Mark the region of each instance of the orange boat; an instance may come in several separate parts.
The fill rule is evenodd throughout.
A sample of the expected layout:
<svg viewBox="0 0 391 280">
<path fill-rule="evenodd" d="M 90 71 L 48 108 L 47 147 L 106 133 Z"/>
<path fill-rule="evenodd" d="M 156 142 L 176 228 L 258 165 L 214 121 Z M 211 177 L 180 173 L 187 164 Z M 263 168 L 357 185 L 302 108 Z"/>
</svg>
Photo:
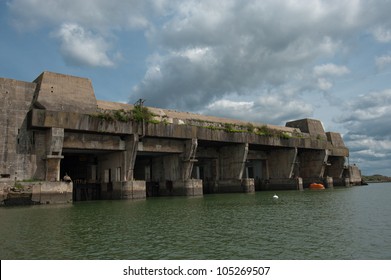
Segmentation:
<svg viewBox="0 0 391 280">
<path fill-rule="evenodd" d="M 325 189 L 324 185 L 319 183 L 314 183 L 310 184 L 309 188 L 312 189 L 320 189 L 318 190 L 322 189 Z"/>
</svg>

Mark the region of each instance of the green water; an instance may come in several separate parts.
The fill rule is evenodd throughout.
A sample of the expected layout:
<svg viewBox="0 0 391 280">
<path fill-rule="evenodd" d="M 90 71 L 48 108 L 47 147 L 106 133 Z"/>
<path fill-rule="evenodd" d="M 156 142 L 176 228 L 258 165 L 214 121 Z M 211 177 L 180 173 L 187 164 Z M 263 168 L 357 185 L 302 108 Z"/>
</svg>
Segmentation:
<svg viewBox="0 0 391 280">
<path fill-rule="evenodd" d="M 96 201 L 75 203 L 71 205 L 56 206 L 0 207 L 0 259 L 7 259 L 391 259 L 391 184 L 371 184 L 373 185 L 348 188 L 338 188 L 322 191 L 278 191 L 279 200 L 273 200 L 273 192 L 259 192 L 255 194 L 220 194 L 194 198 L 182 197 L 169 198 L 165 197 L 136 201 Z"/>
</svg>

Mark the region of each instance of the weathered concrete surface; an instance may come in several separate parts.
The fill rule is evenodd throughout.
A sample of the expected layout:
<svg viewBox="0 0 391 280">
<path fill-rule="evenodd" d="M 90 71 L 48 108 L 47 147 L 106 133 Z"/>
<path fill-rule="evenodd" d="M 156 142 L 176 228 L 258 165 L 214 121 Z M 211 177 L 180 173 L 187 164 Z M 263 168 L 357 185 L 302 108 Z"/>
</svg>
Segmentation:
<svg viewBox="0 0 391 280">
<path fill-rule="evenodd" d="M 307 119 L 309 118 L 305 119 L 287 122 L 286 125 L 288 127 L 296 128 L 300 129 L 301 132 L 308 133 L 312 136 L 318 139 L 321 139 L 326 140 L 327 138 L 321 122 L 319 120 Z"/>
<path fill-rule="evenodd" d="M 220 176 L 221 180 L 230 179 L 236 179 L 241 180 L 243 176 L 244 167 L 247 159 L 248 149 L 248 143 L 240 144 L 225 146 L 220 149 Z"/>
<path fill-rule="evenodd" d="M 347 171 L 348 173 L 346 177 L 349 178 L 348 183 L 349 181 L 349 185 L 360 185 L 362 182 L 361 172 L 359 168 L 355 165 L 349 165 Z"/>
<path fill-rule="evenodd" d="M 6 204 L 10 205 L 23 204 L 58 204 L 71 203 L 72 201 L 73 186 L 72 182 L 68 183 L 62 182 L 17 182 L 15 185 L 15 182 L 10 181 L 8 182 L 0 182 L 0 205 Z"/>
<path fill-rule="evenodd" d="M 94 133 L 79 133 L 71 132 L 67 131 L 64 136 L 63 148 L 68 149 L 74 149 L 97 150 L 105 150 L 109 151 L 111 150 L 116 151 L 121 150 L 125 150 L 125 141 L 121 140 L 120 136 Z"/>
<path fill-rule="evenodd" d="M 54 111 L 38 109 L 32 109 L 29 114 L 30 126 L 36 128 L 46 128 L 57 127 L 69 130 L 73 130 L 102 133 L 123 134 L 133 134 L 133 123 L 127 123 L 115 120 L 105 120 L 93 114 L 85 114 L 76 112 Z"/>
<path fill-rule="evenodd" d="M 131 181 L 127 181 L 121 182 L 122 191 L 121 192 L 121 199 L 142 199 L 146 198 L 146 186 L 145 181 L 137 181 L 133 180 Z"/>
<path fill-rule="evenodd" d="M 72 182 L 68 183 L 64 182 L 39 182 L 39 183 L 33 183 L 32 201 L 37 202 L 41 204 L 57 204 L 70 203 L 72 202 L 73 186 Z"/>
<path fill-rule="evenodd" d="M 19 179 L 26 179 L 24 175 L 34 171 L 36 158 L 32 155 L 33 143 L 33 137 L 32 133 L 23 133 L 22 127 L 27 126 L 26 115 L 31 105 L 36 84 L 8 79 L 0 78 L 0 162 L 0 170 L 1 178 L 5 179 L 10 178 L 13 180 L 15 176 Z M 19 146 L 23 144 L 23 148 Z"/>
<path fill-rule="evenodd" d="M 281 178 L 291 178 L 299 174 L 294 175 L 294 172 L 297 167 L 296 160 L 297 162 L 297 149 L 292 148 L 290 149 L 277 149 L 269 151 L 268 155 L 269 173 L 269 177 L 274 179 Z"/>
<path fill-rule="evenodd" d="M 185 180 L 178 180 L 173 182 L 172 187 L 170 194 L 172 195 L 183 196 L 202 196 L 203 194 L 203 189 L 202 180 L 194 179 L 189 179 Z"/>
<path fill-rule="evenodd" d="M 270 179 L 267 183 L 266 185 L 262 186 L 262 190 L 302 190 L 303 188 L 303 183 L 302 178 L 298 177 L 300 178 L 278 178 Z"/>
<path fill-rule="evenodd" d="M 128 199 L 130 200 L 135 199 L 141 199 L 146 198 L 146 185 L 144 181 L 131 180 L 133 181 L 119 181 L 107 183 L 101 183 L 101 195 L 103 199 L 107 199 L 111 200 Z"/>
<path fill-rule="evenodd" d="M 254 179 L 252 178 L 248 178 L 246 179 L 226 179 L 218 180 L 215 185 L 213 191 L 215 193 L 251 193 L 255 192 L 255 188 Z"/>
<path fill-rule="evenodd" d="M 49 72 L 43 72 L 34 82 L 38 85 L 36 91 L 34 98 L 34 106 L 51 111 L 56 111 L 77 112 L 87 114 L 96 112 L 97 104 L 91 82 L 89 79 Z"/>
</svg>

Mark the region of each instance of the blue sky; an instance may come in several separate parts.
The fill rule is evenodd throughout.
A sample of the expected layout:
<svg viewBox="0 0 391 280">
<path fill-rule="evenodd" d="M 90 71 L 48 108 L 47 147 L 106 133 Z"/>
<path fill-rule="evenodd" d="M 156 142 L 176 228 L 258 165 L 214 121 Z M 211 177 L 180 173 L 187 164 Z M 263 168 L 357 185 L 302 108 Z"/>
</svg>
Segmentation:
<svg viewBox="0 0 391 280">
<path fill-rule="evenodd" d="M 391 176 L 391 69 L 391 1 L 331 0 L 327 1 L 237 0 L 216 1 L 172 0 L 82 0 L 0 0 L 0 76 L 31 82 L 44 70 L 91 78 L 97 99 L 133 103 L 140 98 L 146 99 L 145 105 L 280 125 L 294 119 L 313 118 L 322 120 L 326 131 L 342 132 L 345 143 L 350 149 L 350 163 L 357 163 L 366 175 L 379 173 Z"/>
</svg>

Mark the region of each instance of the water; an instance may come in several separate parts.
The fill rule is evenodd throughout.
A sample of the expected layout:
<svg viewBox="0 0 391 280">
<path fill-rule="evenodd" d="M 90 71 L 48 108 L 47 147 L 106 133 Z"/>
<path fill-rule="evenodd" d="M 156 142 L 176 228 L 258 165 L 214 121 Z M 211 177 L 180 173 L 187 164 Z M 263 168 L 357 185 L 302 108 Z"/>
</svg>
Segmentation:
<svg viewBox="0 0 391 280">
<path fill-rule="evenodd" d="M 165 197 L 136 201 L 101 201 L 81 202 L 70 205 L 55 206 L 51 205 L 0 208 L 0 259 L 391 259 L 391 184 L 371 184 L 373 185 L 347 188 L 338 188 L 322 191 L 278 191 L 279 199 L 273 201 L 274 192 L 259 192 L 255 194 L 229 194 L 207 195 L 203 197 Z"/>
</svg>

